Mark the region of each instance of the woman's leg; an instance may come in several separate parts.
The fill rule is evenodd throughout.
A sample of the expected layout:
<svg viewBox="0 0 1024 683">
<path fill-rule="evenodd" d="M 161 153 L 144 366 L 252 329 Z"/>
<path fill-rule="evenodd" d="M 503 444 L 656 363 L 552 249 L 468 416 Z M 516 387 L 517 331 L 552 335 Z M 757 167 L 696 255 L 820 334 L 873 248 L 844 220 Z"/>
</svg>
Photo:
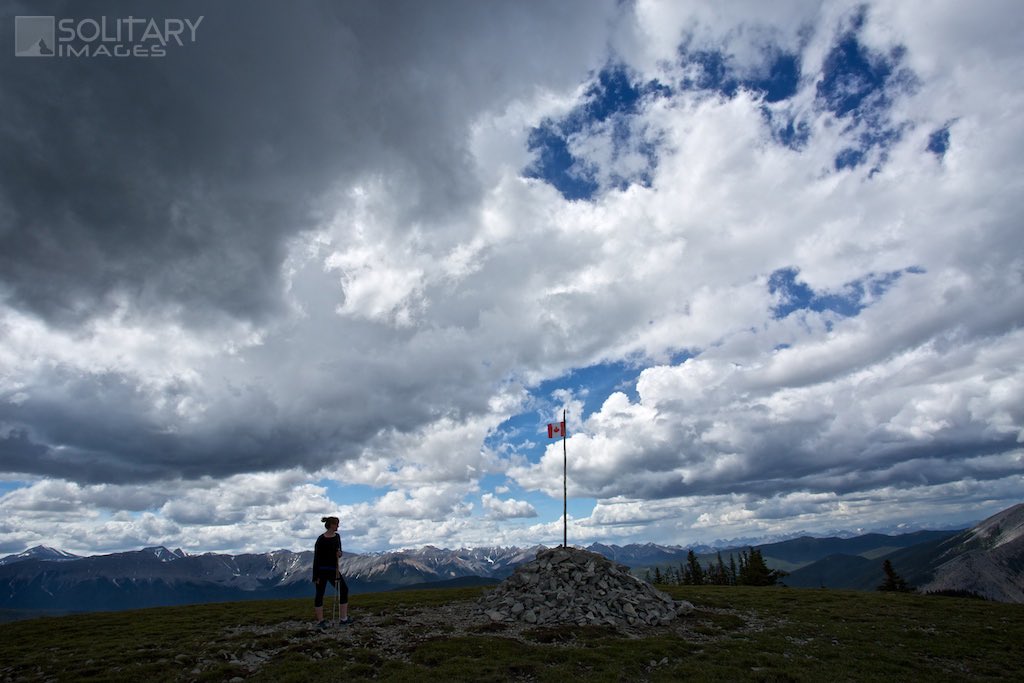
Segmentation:
<svg viewBox="0 0 1024 683">
<path fill-rule="evenodd" d="M 341 620 L 343 621 L 347 619 L 348 609 L 348 596 L 349 590 L 344 578 L 339 575 L 337 584 L 338 590 L 338 598 L 340 603 L 339 614 Z"/>
<path fill-rule="evenodd" d="M 324 596 L 327 582 L 324 577 L 318 575 L 316 583 L 316 591 L 314 604 L 315 610 L 315 617 L 318 622 L 323 621 L 323 608 Z"/>
</svg>

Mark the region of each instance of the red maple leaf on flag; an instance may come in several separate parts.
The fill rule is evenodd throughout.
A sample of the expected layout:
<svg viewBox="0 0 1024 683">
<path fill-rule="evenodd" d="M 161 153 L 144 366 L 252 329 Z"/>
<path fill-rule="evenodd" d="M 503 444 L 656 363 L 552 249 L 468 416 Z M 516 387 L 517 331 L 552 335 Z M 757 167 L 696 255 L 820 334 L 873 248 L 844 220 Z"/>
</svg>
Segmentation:
<svg viewBox="0 0 1024 683">
<path fill-rule="evenodd" d="M 561 436 L 564 437 L 566 433 L 565 428 L 565 421 L 557 423 L 548 423 L 548 437 L 553 438 Z"/>
</svg>

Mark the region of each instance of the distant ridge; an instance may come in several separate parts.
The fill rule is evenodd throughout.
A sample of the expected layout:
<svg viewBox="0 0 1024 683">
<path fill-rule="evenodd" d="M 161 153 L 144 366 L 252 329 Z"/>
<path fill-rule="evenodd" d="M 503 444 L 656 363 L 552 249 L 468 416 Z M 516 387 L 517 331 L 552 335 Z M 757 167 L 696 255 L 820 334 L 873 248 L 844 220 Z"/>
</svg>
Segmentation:
<svg viewBox="0 0 1024 683">
<path fill-rule="evenodd" d="M 923 592 L 961 591 L 1004 602 L 1024 603 L 1024 504 L 1019 504 L 990 517 L 971 529 L 934 536 L 920 543 L 869 558 L 862 556 L 841 561 L 839 556 L 826 557 L 792 572 L 784 580 L 785 584 L 794 587 L 822 587 L 873 591 L 883 580 L 882 563 L 888 558 L 896 571 L 911 585 Z"/>
<path fill-rule="evenodd" d="M 923 582 L 919 589 L 926 592 L 951 591 L 966 591 L 993 600 L 1008 602 L 1024 603 L 1024 503 L 996 514 L 975 527 L 939 545 L 940 553 L 936 559 L 930 580 Z"/>
<path fill-rule="evenodd" d="M 597 553 L 613 561 L 633 567 L 653 565 L 663 563 L 684 561 L 689 550 L 680 546 L 667 546 L 650 543 L 642 544 L 631 544 L 626 546 L 608 545 L 593 543 L 585 549 Z"/>
<path fill-rule="evenodd" d="M 28 560 L 66 561 L 79 559 L 81 557 L 64 551 L 40 545 L 14 555 L 10 555 L 0 559 L 0 566 Z"/>
<path fill-rule="evenodd" d="M 874 533 L 848 538 L 835 537 L 817 538 L 806 536 L 787 541 L 757 546 L 766 558 L 774 558 L 797 564 L 813 562 L 830 555 L 840 554 L 861 556 L 868 554 L 878 555 L 880 551 L 884 554 L 886 548 L 890 552 L 932 541 L 945 539 L 955 534 L 959 531 L 921 531 L 895 536 Z"/>
<path fill-rule="evenodd" d="M 312 592 L 310 578 L 311 552 L 276 551 L 256 554 L 231 555 L 212 553 L 194 555 L 160 546 L 122 553 L 82 557 L 51 548 L 40 546 L 0 559 L 0 610 L 18 610 L 20 615 L 82 611 L 114 610 L 210 602 L 309 596 Z M 882 580 L 881 563 L 887 558 L 906 581 L 925 590 L 963 590 L 1002 601 L 1024 602 L 1024 504 L 1003 511 L 967 531 L 921 531 L 898 536 L 871 534 L 849 538 L 799 538 L 757 546 L 769 566 L 790 572 L 783 582 L 792 587 L 874 589 Z M 341 568 L 353 594 L 407 588 L 479 584 L 503 580 L 520 564 L 533 560 L 544 545 L 526 548 L 504 547 L 447 549 L 428 546 L 414 550 L 344 555 Z M 685 563 L 689 548 L 648 543 L 622 546 L 592 543 L 587 549 L 631 568 L 639 576 L 650 568 Z M 698 557 L 705 566 L 721 554 L 727 563 L 741 548 L 701 553 Z"/>
</svg>

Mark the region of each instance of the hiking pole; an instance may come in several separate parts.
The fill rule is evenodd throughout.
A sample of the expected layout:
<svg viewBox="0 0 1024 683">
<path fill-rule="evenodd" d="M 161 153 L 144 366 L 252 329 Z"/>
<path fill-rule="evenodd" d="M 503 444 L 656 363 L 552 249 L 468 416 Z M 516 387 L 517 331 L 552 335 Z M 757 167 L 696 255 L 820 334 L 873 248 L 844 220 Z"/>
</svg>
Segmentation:
<svg viewBox="0 0 1024 683">
<path fill-rule="evenodd" d="M 335 591 L 334 608 L 332 611 L 332 617 L 335 622 L 335 626 L 338 627 L 340 620 L 340 581 L 337 575 L 334 583 Z"/>
</svg>

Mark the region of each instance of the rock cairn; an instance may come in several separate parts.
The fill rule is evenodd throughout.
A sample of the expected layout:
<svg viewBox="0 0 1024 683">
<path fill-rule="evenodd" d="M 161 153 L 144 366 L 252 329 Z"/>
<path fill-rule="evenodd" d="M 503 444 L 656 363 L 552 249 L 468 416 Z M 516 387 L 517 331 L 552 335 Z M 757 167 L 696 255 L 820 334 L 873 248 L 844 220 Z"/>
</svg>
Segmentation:
<svg viewBox="0 0 1024 683">
<path fill-rule="evenodd" d="M 520 565 L 511 576 L 480 599 L 479 604 L 491 621 L 521 621 L 533 624 L 574 623 L 579 625 L 606 624 L 614 626 L 666 624 L 694 608 L 687 602 L 676 603 L 670 596 L 630 574 L 628 567 L 616 564 L 598 554 L 575 548 L 559 548 L 539 551 L 534 561 Z"/>
</svg>

